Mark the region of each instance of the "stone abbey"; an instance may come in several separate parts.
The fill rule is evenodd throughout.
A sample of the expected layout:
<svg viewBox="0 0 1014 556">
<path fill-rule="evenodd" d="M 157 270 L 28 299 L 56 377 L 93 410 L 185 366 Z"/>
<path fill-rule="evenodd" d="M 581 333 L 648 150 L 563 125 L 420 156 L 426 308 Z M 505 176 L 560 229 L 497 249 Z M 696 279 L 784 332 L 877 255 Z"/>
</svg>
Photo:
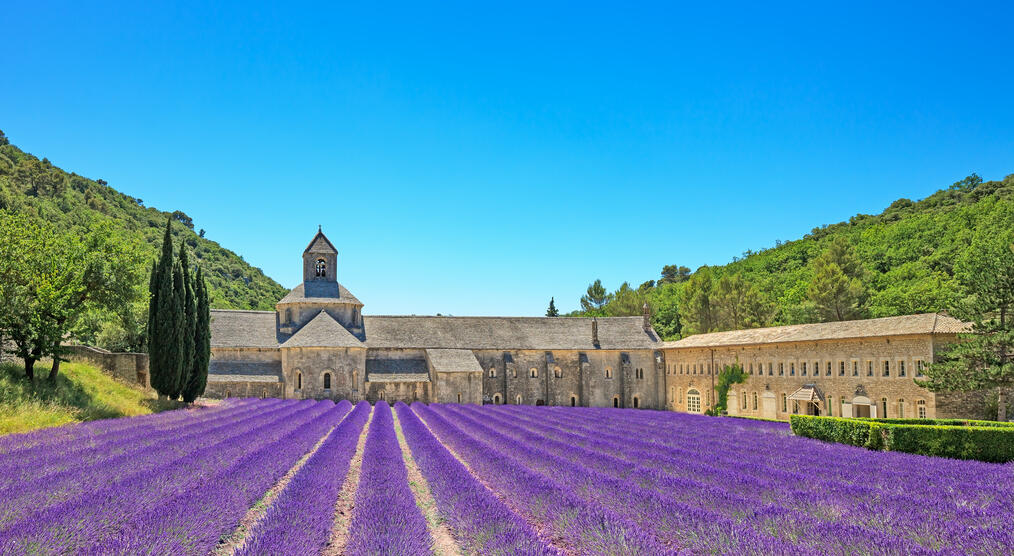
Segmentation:
<svg viewBox="0 0 1014 556">
<path fill-rule="evenodd" d="M 785 419 L 792 412 L 851 416 L 934 417 L 967 416 L 969 405 L 964 398 L 948 398 L 919 387 L 914 381 L 942 343 L 952 341 L 965 325 L 949 316 L 929 314 L 845 322 L 787 326 L 696 335 L 673 342 L 662 342 L 651 326 L 647 306 L 642 316 L 601 318 L 525 317 L 364 316 L 362 302 L 337 281 L 338 251 L 320 229 L 302 254 L 303 281 L 277 303 L 275 311 L 212 310 L 212 357 L 206 397 L 247 396 L 368 400 L 582 406 L 663 409 L 702 413 L 715 403 L 714 380 L 722 366 L 739 362 L 750 378 L 730 391 L 728 409 L 733 414 Z"/>
</svg>

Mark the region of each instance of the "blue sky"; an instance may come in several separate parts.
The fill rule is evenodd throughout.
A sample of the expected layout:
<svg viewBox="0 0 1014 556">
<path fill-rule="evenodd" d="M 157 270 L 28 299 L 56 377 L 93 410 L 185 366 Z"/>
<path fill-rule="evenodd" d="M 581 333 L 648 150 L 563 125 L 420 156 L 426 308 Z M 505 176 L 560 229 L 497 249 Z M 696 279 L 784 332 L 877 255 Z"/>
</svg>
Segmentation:
<svg viewBox="0 0 1014 556">
<path fill-rule="evenodd" d="M 610 288 L 655 278 L 664 264 L 716 264 L 861 212 L 878 212 L 898 197 L 920 198 L 973 172 L 994 180 L 1014 171 L 1014 44 L 1008 39 L 1013 12 L 1008 3 L 843 3 L 838 6 L 757 3 L 646 4 L 610 3 L 362 3 L 157 3 L 18 2 L 0 12 L 5 58 L 0 78 L 0 127 L 15 144 L 68 170 L 98 179 L 163 210 L 182 209 L 213 238 L 288 287 L 300 281 L 299 255 L 320 223 L 340 251 L 339 278 L 376 314 L 541 315 L 552 295 L 562 310 L 573 309 L 587 284 L 598 277 Z"/>
</svg>

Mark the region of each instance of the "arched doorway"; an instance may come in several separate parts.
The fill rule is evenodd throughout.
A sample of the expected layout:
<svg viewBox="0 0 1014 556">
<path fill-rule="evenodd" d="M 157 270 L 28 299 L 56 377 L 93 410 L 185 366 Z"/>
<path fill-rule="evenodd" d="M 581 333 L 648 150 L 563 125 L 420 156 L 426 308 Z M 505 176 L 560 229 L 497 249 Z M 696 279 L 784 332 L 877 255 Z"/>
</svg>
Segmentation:
<svg viewBox="0 0 1014 556">
<path fill-rule="evenodd" d="M 497 405 L 501 404 L 501 398 L 500 394 L 494 394 L 493 399 L 493 403 Z"/>
<path fill-rule="evenodd" d="M 633 406 L 633 408 L 639 408 L 639 398 L 638 396 L 634 396 L 632 400 Z"/>
<path fill-rule="evenodd" d="M 867 396 L 854 396 L 851 402 L 852 417 L 868 418 L 872 417 L 875 411 L 872 406 L 872 402 Z"/>
</svg>

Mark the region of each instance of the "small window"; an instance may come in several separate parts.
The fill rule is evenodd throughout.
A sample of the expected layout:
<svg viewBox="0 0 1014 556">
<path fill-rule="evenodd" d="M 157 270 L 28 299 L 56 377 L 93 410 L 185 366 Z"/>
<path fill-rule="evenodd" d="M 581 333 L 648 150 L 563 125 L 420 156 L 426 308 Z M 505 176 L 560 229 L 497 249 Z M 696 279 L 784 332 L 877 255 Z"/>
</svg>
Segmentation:
<svg viewBox="0 0 1014 556">
<path fill-rule="evenodd" d="M 378 399 L 381 400 L 385 400 L 385 392 L 384 390 L 380 390 L 378 394 Z"/>
<path fill-rule="evenodd" d="M 786 393 L 782 393 L 782 399 L 781 397 L 782 403 L 782 413 L 787 412 L 787 395 Z"/>
<path fill-rule="evenodd" d="M 267 397 L 267 391 L 266 389 L 262 389 L 261 391 L 261 395 L 260 396 L 262 399 Z"/>
<path fill-rule="evenodd" d="M 633 402 L 633 407 L 635 408 L 639 408 L 639 398 L 638 396 L 634 396 L 632 400 Z"/>
<path fill-rule="evenodd" d="M 794 414 L 798 414 L 799 412 L 799 406 L 798 401 L 794 401 L 793 404 L 793 412 Z"/>
<path fill-rule="evenodd" d="M 461 404 L 462 398 L 462 394 L 459 392 L 457 395 L 457 403 L 460 404 Z"/>
<path fill-rule="evenodd" d="M 741 390 L 741 409 L 746 410 L 748 405 L 747 397 L 746 392 L 744 389 L 742 392 Z"/>
<path fill-rule="evenodd" d="M 759 401 L 759 397 L 757 392 L 753 392 L 752 403 L 752 407 L 754 411 L 757 411 L 759 406 L 758 401 Z"/>
<path fill-rule="evenodd" d="M 613 402 L 613 407 L 615 408 L 619 408 L 619 397 L 615 396 L 614 395 Z"/>
<path fill-rule="evenodd" d="M 807 364 L 806 362 L 802 362 L 801 367 L 801 376 L 807 376 Z"/>
<path fill-rule="evenodd" d="M 495 406 L 501 404 L 501 398 L 500 394 L 494 394 L 493 398 L 493 402 Z"/>
<path fill-rule="evenodd" d="M 326 277 L 326 264 L 325 259 L 321 258 L 317 258 L 315 265 L 315 277 Z"/>
<path fill-rule="evenodd" d="M 749 365 L 749 369 L 748 374 L 752 375 L 754 374 L 754 370 L 753 363 L 750 363 Z"/>
<path fill-rule="evenodd" d="M 832 376 L 832 362 L 827 360 L 826 365 L 826 370 L 825 375 L 828 376 Z"/>
<path fill-rule="evenodd" d="M 610 368 L 606 368 L 605 371 L 605 378 L 607 379 L 611 379 L 612 377 L 612 371 Z"/>
<path fill-rule="evenodd" d="M 917 360 L 916 363 L 916 377 L 920 377 L 924 376 L 924 362 L 921 360 Z"/>
<path fill-rule="evenodd" d="M 521 395 L 517 395 L 516 398 L 516 403 L 517 405 L 521 405 L 522 403 L 522 397 Z"/>
<path fill-rule="evenodd" d="M 890 376 L 890 361 L 886 360 L 882 363 L 884 363 L 883 368 L 883 376 L 886 377 Z"/>
<path fill-rule="evenodd" d="M 670 390 L 670 402 L 675 402 L 676 400 L 675 391 L 675 387 L 671 387 Z"/>
<path fill-rule="evenodd" d="M 839 370 L 839 376 L 845 376 L 845 363 L 844 361 L 840 361 Z"/>
<path fill-rule="evenodd" d="M 571 407 L 576 407 L 576 400 L 577 402 L 576 396 L 573 396 L 573 394 L 570 398 L 570 403 Z"/>
<path fill-rule="evenodd" d="M 795 376 L 795 369 L 794 362 L 790 363 L 790 376 Z"/>
<path fill-rule="evenodd" d="M 512 370 L 512 378 L 517 378 L 517 370 L 518 369 L 514 368 Z"/>
<path fill-rule="evenodd" d="M 781 361 L 778 365 L 779 370 L 778 375 L 780 376 L 784 376 L 784 363 L 781 363 Z"/>
<path fill-rule="evenodd" d="M 926 404 L 925 400 L 917 400 L 916 405 L 917 417 L 920 419 L 926 419 Z"/>
<path fill-rule="evenodd" d="M 330 390 L 331 388 L 331 374 L 329 373 L 325 373 L 323 379 L 323 383 L 325 391 L 326 390 Z"/>
<path fill-rule="evenodd" d="M 887 418 L 888 414 L 887 413 L 888 401 L 886 397 L 883 397 L 881 400 L 883 414 L 882 418 Z"/>
<path fill-rule="evenodd" d="M 873 377 L 874 373 L 873 366 L 873 362 L 871 361 L 867 361 L 868 365 L 867 376 Z"/>
<path fill-rule="evenodd" d="M 898 418 L 900 419 L 904 419 L 905 417 L 905 404 L 904 399 L 899 399 L 898 402 Z"/>
<path fill-rule="evenodd" d="M 497 375 L 495 367 L 491 367 L 488 372 L 488 376 L 491 378 L 496 378 Z"/>
<path fill-rule="evenodd" d="M 906 361 L 902 360 L 899 362 L 899 366 L 898 368 L 900 377 L 905 377 L 907 375 L 905 362 Z"/>
<path fill-rule="evenodd" d="M 774 364 L 773 362 L 769 362 L 768 367 L 768 376 L 773 376 L 774 370 Z"/>
<path fill-rule="evenodd" d="M 300 372 L 296 372 L 296 389 L 301 391 L 302 387 L 302 376 Z"/>
<path fill-rule="evenodd" d="M 531 368 L 530 371 L 530 378 L 537 378 L 538 376 L 538 370 L 535 368 Z"/>
<path fill-rule="evenodd" d="M 828 416 L 833 416 L 833 397 L 828 395 L 827 402 Z"/>
<path fill-rule="evenodd" d="M 563 377 L 563 373 L 561 368 L 559 367 L 555 367 L 554 370 L 554 374 L 555 378 L 561 378 Z"/>
<path fill-rule="evenodd" d="M 225 393 L 225 398 L 230 398 L 231 396 L 231 392 L 230 390 L 226 390 Z"/>
</svg>

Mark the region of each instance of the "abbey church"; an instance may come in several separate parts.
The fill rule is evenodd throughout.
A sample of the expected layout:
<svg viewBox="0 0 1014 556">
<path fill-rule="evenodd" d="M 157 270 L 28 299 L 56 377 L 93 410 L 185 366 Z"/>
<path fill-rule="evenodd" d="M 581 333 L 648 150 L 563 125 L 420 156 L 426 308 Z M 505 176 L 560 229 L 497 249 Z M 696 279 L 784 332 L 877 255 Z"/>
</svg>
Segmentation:
<svg viewBox="0 0 1014 556">
<path fill-rule="evenodd" d="M 916 383 L 943 345 L 954 340 L 968 325 L 946 315 L 926 314 L 840 322 L 795 325 L 694 335 L 672 342 L 662 342 L 651 326 L 647 305 L 642 316 L 602 318 L 528 317 L 366 316 L 363 303 L 338 282 L 338 251 L 320 229 L 302 254 L 303 281 L 277 303 L 275 311 L 212 310 L 212 355 L 206 397 L 245 396 L 481 404 L 485 403 L 663 409 L 700 413 L 716 406 L 715 378 L 725 366 L 740 364 L 749 378 L 728 392 L 728 413 L 783 420 L 793 413 L 845 416 L 940 418 L 976 416 L 982 400 L 956 394 L 934 394 Z"/>
<path fill-rule="evenodd" d="M 665 403 L 661 342 L 650 326 L 650 316 L 607 318 L 388 316 L 363 315 L 364 304 L 338 282 L 338 251 L 320 230 L 302 254 L 303 281 L 276 304 L 276 311 L 212 310 L 212 358 L 206 397 L 252 396 L 403 401 L 662 408 Z"/>
</svg>

